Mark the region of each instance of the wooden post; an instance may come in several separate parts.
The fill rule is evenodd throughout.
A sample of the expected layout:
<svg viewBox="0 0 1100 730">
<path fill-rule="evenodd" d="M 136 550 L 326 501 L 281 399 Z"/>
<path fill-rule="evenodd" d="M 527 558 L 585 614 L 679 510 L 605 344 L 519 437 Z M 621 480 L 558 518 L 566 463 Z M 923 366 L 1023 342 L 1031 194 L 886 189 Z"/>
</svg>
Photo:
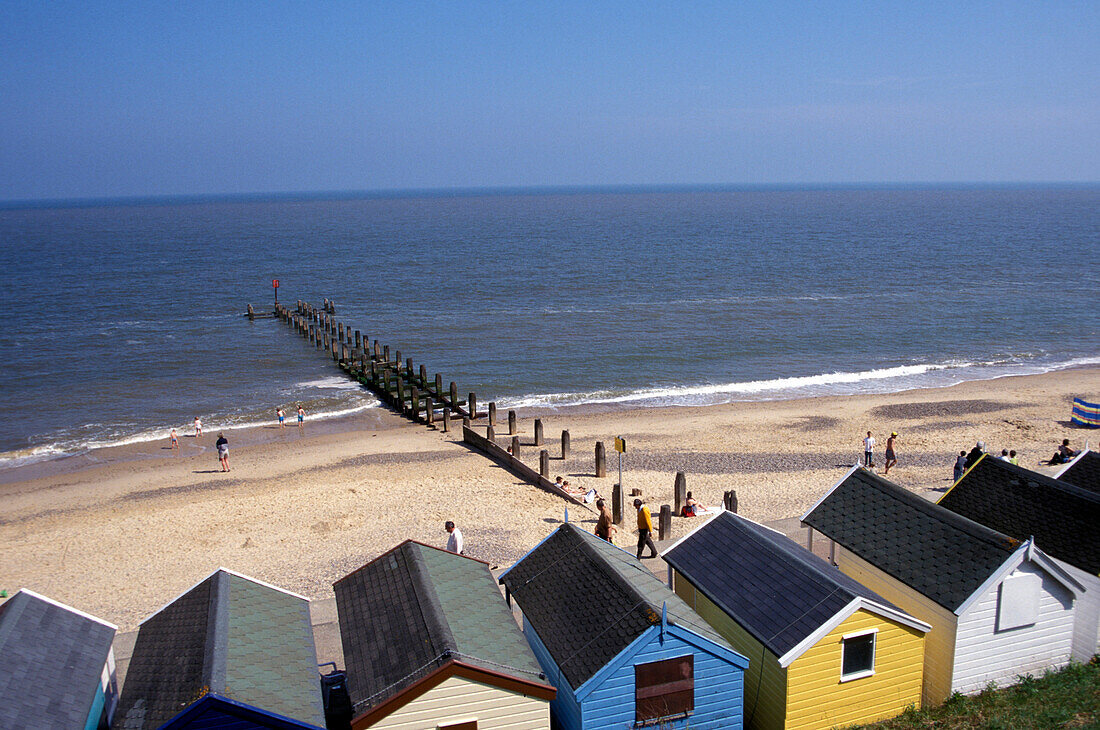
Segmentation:
<svg viewBox="0 0 1100 730">
<path fill-rule="evenodd" d="M 539 453 L 540 475 L 544 478 L 549 479 L 550 472 L 549 467 L 549 454 L 547 450 L 543 449 Z"/>
<path fill-rule="evenodd" d="M 513 436 L 511 441 L 512 455 L 517 458 L 519 457 L 520 443 L 518 436 Z"/>
<path fill-rule="evenodd" d="M 426 423 L 430 426 L 434 426 L 434 406 L 432 397 L 429 395 L 425 395 L 425 415 Z"/>
<path fill-rule="evenodd" d="M 446 433 L 450 432 L 451 412 L 449 408 L 443 407 L 443 432 Z"/>
<path fill-rule="evenodd" d="M 401 351 L 396 349 L 395 354 L 395 358 L 394 362 L 396 363 L 395 369 L 398 374 L 402 374 L 401 355 Z"/>
<path fill-rule="evenodd" d="M 255 315 L 253 306 L 249 303 L 247 306 L 247 316 L 250 321 L 254 321 Z"/>
<path fill-rule="evenodd" d="M 428 388 L 427 371 L 426 365 L 422 364 L 419 367 L 419 377 L 421 385 L 427 389 Z"/>
<path fill-rule="evenodd" d="M 453 409 L 457 409 L 458 399 L 458 393 L 457 386 L 455 381 L 451 381 L 449 385 L 449 393 L 450 407 Z"/>
<path fill-rule="evenodd" d="M 615 484 L 613 488 L 612 498 L 613 520 L 615 524 L 621 524 L 623 521 L 623 511 L 624 503 L 623 488 L 621 484 Z"/>
<path fill-rule="evenodd" d="M 340 346 L 337 339 L 333 338 L 331 341 L 331 353 L 334 361 L 339 361 L 340 349 L 339 351 Z"/>
<path fill-rule="evenodd" d="M 541 419 L 535 419 L 534 424 L 534 445 L 539 446 L 543 445 L 544 438 L 543 437 L 543 425 Z"/>
<path fill-rule="evenodd" d="M 396 408 L 399 413 L 405 413 L 404 398 L 404 382 L 399 369 L 396 378 L 396 386 L 397 390 L 396 395 Z"/>
<path fill-rule="evenodd" d="M 464 429 L 470 427 L 471 423 L 470 419 L 468 417 L 464 416 L 462 418 L 462 425 Z"/>
<path fill-rule="evenodd" d="M 383 362 L 387 363 L 391 362 L 390 353 L 390 349 L 388 345 L 383 345 Z"/>
<path fill-rule="evenodd" d="M 341 342 L 345 339 L 344 334 L 344 324 L 339 322 L 337 326 L 338 332 L 338 337 Z"/>
<path fill-rule="evenodd" d="M 570 441 L 570 434 L 568 430 L 563 430 L 561 437 L 561 445 L 562 461 L 568 459 L 571 444 Z"/>
<path fill-rule="evenodd" d="M 476 405 L 476 393 L 470 392 L 468 398 L 468 411 L 472 419 L 477 419 L 478 417 Z"/>
<path fill-rule="evenodd" d="M 442 379 L 441 375 L 437 373 L 435 376 L 435 393 L 436 397 L 442 399 L 443 397 L 443 390 Z"/>
<path fill-rule="evenodd" d="M 495 425 L 496 421 L 496 405 L 495 401 L 490 401 L 488 405 L 488 419 L 489 423 Z"/>
<path fill-rule="evenodd" d="M 354 348 L 358 349 L 362 347 L 361 333 L 360 330 L 354 330 Z"/>
<path fill-rule="evenodd" d="M 411 417 L 414 422 L 419 422 L 420 399 L 419 390 L 416 385 L 410 385 L 411 413 Z"/>
<path fill-rule="evenodd" d="M 658 539 L 661 541 L 667 540 L 671 535 L 671 507 L 667 504 L 661 505 L 659 516 L 659 535 Z"/>
<path fill-rule="evenodd" d="M 414 375 L 414 370 L 412 357 L 406 359 L 406 369 L 407 375 L 411 381 Z"/>
<path fill-rule="evenodd" d="M 686 477 L 684 472 L 677 472 L 675 476 L 674 485 L 674 493 L 675 515 L 681 515 L 683 507 L 686 503 Z"/>
<path fill-rule="evenodd" d="M 486 433 L 486 437 L 490 442 L 495 443 L 495 429 L 491 426 L 487 426 Z M 468 426 L 466 422 L 469 419 L 464 419 L 464 426 Z"/>
<path fill-rule="evenodd" d="M 595 476 L 598 478 L 606 477 L 606 453 L 604 443 L 602 441 L 596 442 L 595 449 Z"/>
<path fill-rule="evenodd" d="M 723 507 L 727 510 L 736 513 L 738 508 L 738 502 L 737 495 L 735 490 L 725 491 L 723 495 Z"/>
<path fill-rule="evenodd" d="M 373 351 L 374 359 L 378 360 L 382 359 L 381 348 L 381 344 L 376 338 L 373 342 Z"/>
<path fill-rule="evenodd" d="M 377 363 L 372 359 L 369 363 L 369 377 L 371 382 L 377 384 L 378 378 L 377 367 Z"/>
<path fill-rule="evenodd" d="M 517 426 L 517 418 L 515 410 L 509 410 L 508 415 L 508 425 L 510 434 L 514 434 L 518 433 Z"/>
</svg>

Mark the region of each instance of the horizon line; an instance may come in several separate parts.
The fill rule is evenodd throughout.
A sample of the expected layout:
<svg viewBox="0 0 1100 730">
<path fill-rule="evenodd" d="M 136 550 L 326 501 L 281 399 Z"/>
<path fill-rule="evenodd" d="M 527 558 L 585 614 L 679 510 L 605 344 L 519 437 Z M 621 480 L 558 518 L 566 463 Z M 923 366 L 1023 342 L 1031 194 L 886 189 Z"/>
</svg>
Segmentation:
<svg viewBox="0 0 1100 730">
<path fill-rule="evenodd" d="M 44 208 L 130 206 L 169 204 L 193 204 L 215 202 L 271 202 L 416 198 L 475 197 L 485 195 L 537 195 L 603 193 L 610 194 L 684 192 L 759 192 L 857 190 L 1043 189 L 1048 188 L 1086 189 L 1100 186 L 1098 181 L 927 182 L 834 182 L 776 183 L 682 183 L 594 184 L 470 186 L 297 191 L 190 193 L 16 199 L 0 200 L 0 210 Z"/>
</svg>

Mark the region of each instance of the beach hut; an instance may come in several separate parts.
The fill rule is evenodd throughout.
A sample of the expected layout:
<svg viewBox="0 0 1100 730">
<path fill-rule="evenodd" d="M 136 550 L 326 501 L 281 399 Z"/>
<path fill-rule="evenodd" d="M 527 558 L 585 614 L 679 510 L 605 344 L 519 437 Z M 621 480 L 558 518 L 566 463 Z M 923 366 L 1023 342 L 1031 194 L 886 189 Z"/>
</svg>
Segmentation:
<svg viewBox="0 0 1100 730">
<path fill-rule="evenodd" d="M 803 522 L 832 540 L 836 565 L 846 574 L 932 627 L 925 637 L 925 660 L 922 705 L 937 705 L 954 692 L 973 693 L 992 683 L 1011 684 L 1021 675 L 1061 667 L 1070 660 L 1074 623 L 1074 602 L 1084 588 L 1038 548 L 1033 540 L 1021 541 L 996 532 L 910 492 L 856 465 L 803 516 Z"/>
<path fill-rule="evenodd" d="M 1054 475 L 1058 481 L 1071 484 L 1094 493 L 1100 494 L 1100 454 L 1086 448 L 1067 464 L 1063 465 Z"/>
<path fill-rule="evenodd" d="M 223 727 L 294 730 L 325 727 L 308 599 L 222 567 L 141 622 L 112 727 L 116 730 L 174 729 Z"/>
<path fill-rule="evenodd" d="M 1075 605 L 1076 620 L 1074 633 L 1073 658 L 1086 662 L 1100 650 L 1100 494 L 985 455 L 938 501 L 941 506 L 992 529 L 1021 540 L 1031 537 L 1067 572 L 1086 589 Z M 1084 478 L 1086 473 L 1083 469 L 1075 475 Z"/>
<path fill-rule="evenodd" d="M 634 556 L 567 522 L 557 529 L 500 577 L 508 596 L 516 601 L 523 613 L 524 633 L 543 669 L 559 692 L 551 707 L 557 726 L 566 730 L 643 727 L 737 730 L 743 726 L 743 675 L 748 662 Z"/>
<path fill-rule="evenodd" d="M 445 728 L 449 730 L 486 730 L 497 728 L 540 730 L 550 727 L 549 703 L 556 691 L 546 680 L 504 600 L 487 563 L 408 540 L 333 584 L 353 712 L 352 728 Z"/>
<path fill-rule="evenodd" d="M 778 532 L 730 512 L 723 511 L 664 551 L 674 591 L 751 662 L 746 672 L 746 726 L 752 730 L 822 730 L 892 717 L 921 703 L 924 634 L 932 627 L 903 611 Z"/>
<path fill-rule="evenodd" d="M 91 730 L 107 727 L 117 702 L 117 688 L 112 645 L 117 626 L 27 589 L 22 589 L 0 604 L 0 727 Z"/>
</svg>

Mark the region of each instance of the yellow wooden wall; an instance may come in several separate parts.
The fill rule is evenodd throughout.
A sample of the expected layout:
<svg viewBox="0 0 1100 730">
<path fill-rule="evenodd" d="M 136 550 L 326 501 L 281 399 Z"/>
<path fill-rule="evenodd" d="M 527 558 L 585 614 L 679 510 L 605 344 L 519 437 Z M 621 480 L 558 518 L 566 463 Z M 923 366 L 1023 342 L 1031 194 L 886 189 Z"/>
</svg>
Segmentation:
<svg viewBox="0 0 1100 730">
<path fill-rule="evenodd" d="M 868 723 L 896 716 L 910 706 L 920 707 L 922 689 L 924 636 L 920 631 L 863 610 L 858 610 L 788 666 L 787 730 L 820 730 L 860 723 Z M 842 651 L 842 636 L 877 628 L 874 675 L 841 683 Z"/>
<path fill-rule="evenodd" d="M 778 658 L 716 605 L 699 592 L 685 579 L 674 571 L 673 575 L 674 591 L 740 653 L 750 660 L 744 676 L 744 727 L 748 730 L 784 730 L 786 713 L 786 669 L 779 667 Z"/>
<path fill-rule="evenodd" d="M 479 730 L 548 730 L 550 723 L 549 702 L 459 677 L 453 676 L 370 726 L 372 730 L 417 730 L 434 729 L 440 724 L 477 719 Z"/>
<path fill-rule="evenodd" d="M 882 596 L 911 615 L 933 627 L 924 638 L 924 675 L 922 695 L 922 706 L 929 707 L 941 704 L 951 693 L 956 638 L 957 620 L 955 614 L 845 549 L 837 544 L 836 549 L 836 561 L 840 570 Z"/>
</svg>

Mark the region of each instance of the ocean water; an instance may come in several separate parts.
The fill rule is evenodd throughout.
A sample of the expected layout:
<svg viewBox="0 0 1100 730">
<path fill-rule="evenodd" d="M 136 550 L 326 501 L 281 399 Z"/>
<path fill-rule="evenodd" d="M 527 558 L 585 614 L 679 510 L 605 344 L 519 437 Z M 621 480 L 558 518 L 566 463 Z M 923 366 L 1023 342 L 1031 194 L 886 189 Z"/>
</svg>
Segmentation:
<svg viewBox="0 0 1100 730">
<path fill-rule="evenodd" d="M 276 407 L 302 403 L 312 419 L 379 406 L 374 398 L 342 377 L 330 361 L 275 320 L 246 321 L 245 306 L 270 307 L 276 277 L 281 301 L 334 299 L 339 319 L 488 400 L 518 408 L 637 407 L 901 390 L 1100 362 L 1100 187 L 1032 188 L 539 191 L 451 195 L 153 201 L 0 208 L 0 259 L 5 297 L 0 398 L 0 467 L 106 445 L 163 437 L 200 415 L 209 430 L 271 421 Z"/>
</svg>

